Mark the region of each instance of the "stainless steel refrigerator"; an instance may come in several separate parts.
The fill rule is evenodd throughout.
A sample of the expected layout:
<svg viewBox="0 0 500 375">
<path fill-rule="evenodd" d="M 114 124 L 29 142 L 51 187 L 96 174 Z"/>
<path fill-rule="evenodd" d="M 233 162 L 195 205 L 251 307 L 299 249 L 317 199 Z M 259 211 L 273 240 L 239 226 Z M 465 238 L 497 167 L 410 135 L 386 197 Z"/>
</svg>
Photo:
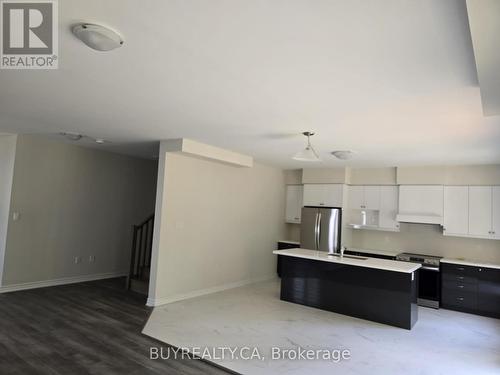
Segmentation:
<svg viewBox="0 0 500 375">
<path fill-rule="evenodd" d="M 340 251 L 341 241 L 341 208 L 331 208 L 306 206 L 302 208 L 301 225 L 301 248 L 324 251 L 331 253 L 335 253 Z"/>
</svg>

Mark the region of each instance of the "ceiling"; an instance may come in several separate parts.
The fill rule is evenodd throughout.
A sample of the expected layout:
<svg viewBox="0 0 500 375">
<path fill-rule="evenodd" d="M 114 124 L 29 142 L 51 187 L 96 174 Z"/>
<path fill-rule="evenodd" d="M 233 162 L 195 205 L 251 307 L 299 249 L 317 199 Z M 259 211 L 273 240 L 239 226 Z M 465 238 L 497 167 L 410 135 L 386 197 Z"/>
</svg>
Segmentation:
<svg viewBox="0 0 500 375">
<path fill-rule="evenodd" d="M 290 156 L 306 145 L 302 130 L 316 131 L 312 141 L 324 160 L 319 166 L 374 166 L 500 163 L 500 116 L 483 117 L 466 9 L 465 0 L 300 0 L 151 0 L 139 3 L 135 0 L 59 0 L 59 69 L 54 71 L 0 70 L 0 131 L 6 132 L 53 135 L 61 131 L 82 133 L 97 138 L 105 138 L 113 143 L 99 146 L 88 142 L 89 146 L 146 157 L 155 157 L 159 140 L 184 137 L 251 155 L 258 161 L 286 168 L 303 167 L 311 164 L 293 161 Z M 123 35 L 126 44 L 121 48 L 107 53 L 92 51 L 71 34 L 70 26 L 83 21 L 112 27 Z M 340 149 L 355 150 L 356 156 L 349 162 L 335 161 L 328 152 Z"/>
</svg>

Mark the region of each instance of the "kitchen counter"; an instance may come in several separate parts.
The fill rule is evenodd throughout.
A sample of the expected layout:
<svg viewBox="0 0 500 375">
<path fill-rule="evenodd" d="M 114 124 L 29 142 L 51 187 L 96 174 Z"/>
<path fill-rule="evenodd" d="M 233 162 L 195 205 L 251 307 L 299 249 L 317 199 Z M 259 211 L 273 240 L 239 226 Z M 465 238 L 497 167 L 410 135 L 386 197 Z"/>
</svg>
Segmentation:
<svg viewBox="0 0 500 375">
<path fill-rule="evenodd" d="M 421 267 L 421 264 L 389 260 L 373 258 L 368 258 L 356 257 L 356 259 L 345 256 L 341 258 L 337 256 L 329 256 L 326 252 L 320 251 L 297 248 L 293 249 L 279 250 L 272 251 L 275 254 L 283 256 L 295 257 L 326 262 L 356 266 L 403 273 L 412 273 Z"/>
<path fill-rule="evenodd" d="M 300 304 L 359 318 L 407 329 L 412 329 L 418 318 L 417 300 L 418 282 L 419 273 L 413 272 L 421 268 L 420 264 L 373 258 L 354 257 L 354 258 L 330 256 L 325 252 L 298 248 L 279 250 L 272 252 L 278 255 L 281 262 L 281 285 L 280 300 Z"/>
<path fill-rule="evenodd" d="M 470 266 L 489 268 L 500 269 L 500 264 L 491 263 L 482 261 L 478 261 L 465 259 L 455 258 L 442 258 L 440 263 L 446 263 L 463 265 Z"/>
</svg>

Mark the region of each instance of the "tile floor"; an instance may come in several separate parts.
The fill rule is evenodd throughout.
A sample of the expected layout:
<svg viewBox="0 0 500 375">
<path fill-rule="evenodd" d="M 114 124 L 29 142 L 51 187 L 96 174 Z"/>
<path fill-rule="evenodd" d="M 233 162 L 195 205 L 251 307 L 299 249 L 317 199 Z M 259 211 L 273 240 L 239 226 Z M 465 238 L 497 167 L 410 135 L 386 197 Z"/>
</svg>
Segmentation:
<svg viewBox="0 0 500 375">
<path fill-rule="evenodd" d="M 215 351 L 218 358 L 212 361 L 236 372 L 247 374 L 406 374 L 500 374 L 500 320 L 476 316 L 442 309 L 438 310 L 419 308 L 419 320 L 411 331 L 281 301 L 279 297 L 279 281 L 271 281 L 233 289 L 166 305 L 155 308 L 143 331 L 147 335 L 174 346 L 187 348 L 246 347 L 258 347 L 259 353 L 264 359 L 249 360 L 226 358 L 222 359 L 222 351 Z M 272 347 L 291 349 L 350 349 L 351 358 L 337 363 L 330 360 L 270 360 Z"/>
</svg>

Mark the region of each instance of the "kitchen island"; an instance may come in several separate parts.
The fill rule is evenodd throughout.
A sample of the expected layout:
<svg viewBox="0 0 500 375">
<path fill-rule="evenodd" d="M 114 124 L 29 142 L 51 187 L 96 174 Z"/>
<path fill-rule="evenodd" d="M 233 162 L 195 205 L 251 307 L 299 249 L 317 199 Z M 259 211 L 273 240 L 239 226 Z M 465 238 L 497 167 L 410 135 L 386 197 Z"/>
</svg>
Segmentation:
<svg viewBox="0 0 500 375">
<path fill-rule="evenodd" d="M 418 273 L 421 264 L 373 258 L 367 258 L 352 256 L 329 256 L 327 252 L 296 248 L 292 249 L 272 251 L 281 258 L 281 300 L 309 306 L 342 314 L 386 324 L 407 329 L 411 329 L 418 319 L 417 303 Z"/>
</svg>

